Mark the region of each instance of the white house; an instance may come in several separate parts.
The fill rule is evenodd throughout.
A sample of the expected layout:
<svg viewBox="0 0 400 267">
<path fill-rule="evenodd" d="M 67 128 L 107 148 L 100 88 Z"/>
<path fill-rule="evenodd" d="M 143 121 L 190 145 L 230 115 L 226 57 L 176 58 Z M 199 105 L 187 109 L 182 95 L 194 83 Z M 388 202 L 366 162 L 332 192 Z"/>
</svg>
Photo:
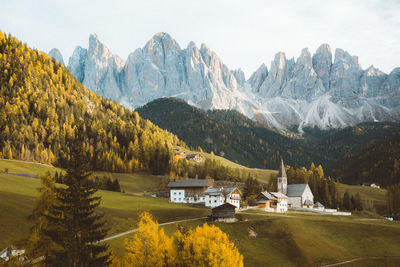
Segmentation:
<svg viewBox="0 0 400 267">
<path fill-rule="evenodd" d="M 24 255 L 25 251 L 26 250 L 19 250 L 12 246 L 6 248 L 1 251 L 0 252 L 0 259 L 6 262 L 7 262 L 13 257 L 20 257 Z M 1 260 L 0 262 L 1 264 Z"/>
<path fill-rule="evenodd" d="M 184 179 L 182 180 L 173 180 L 169 182 L 167 186 L 170 190 L 170 201 L 174 203 L 205 203 L 205 198 L 204 191 L 215 184 L 213 179 Z"/>
<path fill-rule="evenodd" d="M 279 192 L 270 192 L 264 191 L 266 192 L 261 192 L 256 198 L 256 203 L 258 207 L 270 212 L 285 212 L 288 210 L 288 206 L 287 202 L 288 198 L 287 196 Z"/>
<path fill-rule="evenodd" d="M 277 178 L 277 182 L 278 192 L 285 194 L 288 198 L 287 203 L 289 208 L 313 208 L 314 200 L 313 194 L 308 184 L 287 184 L 287 177 L 284 165 L 283 160 L 281 160 L 281 165 L 279 169 L 278 177 Z"/>
<path fill-rule="evenodd" d="M 229 203 L 235 206 L 240 209 L 240 205 L 241 199 L 242 194 L 239 189 L 235 187 L 231 188 L 217 187 L 219 188 L 209 188 L 204 192 L 205 198 L 205 206 L 213 208 L 221 205 L 227 203 Z"/>
<path fill-rule="evenodd" d="M 277 200 L 276 208 L 276 212 L 287 212 L 288 210 L 288 197 L 285 195 L 279 192 L 271 192 L 271 193 Z"/>
</svg>

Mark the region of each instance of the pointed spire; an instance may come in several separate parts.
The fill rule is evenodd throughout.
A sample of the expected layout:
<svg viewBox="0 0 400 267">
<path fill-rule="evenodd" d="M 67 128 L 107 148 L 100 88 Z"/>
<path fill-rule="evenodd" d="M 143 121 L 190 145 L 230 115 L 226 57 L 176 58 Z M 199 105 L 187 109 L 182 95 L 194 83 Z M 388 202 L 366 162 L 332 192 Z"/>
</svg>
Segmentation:
<svg viewBox="0 0 400 267">
<path fill-rule="evenodd" d="M 278 177 L 287 177 L 284 164 L 283 159 L 281 159 L 281 164 L 279 168 Z"/>
</svg>

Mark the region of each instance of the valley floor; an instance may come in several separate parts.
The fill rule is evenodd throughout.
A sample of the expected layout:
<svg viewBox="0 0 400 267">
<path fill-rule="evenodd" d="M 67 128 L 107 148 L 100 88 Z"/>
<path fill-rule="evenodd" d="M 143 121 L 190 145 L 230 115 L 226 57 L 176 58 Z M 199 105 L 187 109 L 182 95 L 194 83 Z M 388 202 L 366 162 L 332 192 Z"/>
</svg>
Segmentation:
<svg viewBox="0 0 400 267">
<path fill-rule="evenodd" d="M 238 214 L 239 221 L 235 223 L 213 223 L 226 232 L 244 256 L 245 266 L 266 266 L 264 264 L 282 266 L 321 266 L 356 259 L 360 260 L 342 266 L 400 266 L 400 222 L 390 222 L 378 216 L 372 217 L 362 214 L 350 216 L 333 216 L 300 212 L 290 212 L 283 214 L 267 213 L 260 210 L 248 210 Z M 153 198 L 145 195 L 144 191 L 150 192 L 156 188 L 160 182 L 161 178 L 144 174 L 112 174 L 118 178 L 126 193 L 98 191 L 102 198 L 101 208 L 111 229 L 107 236 L 110 237 L 136 228 L 139 214 L 143 211 L 149 211 L 160 223 L 173 222 L 162 226 L 168 235 L 172 235 L 178 225 L 193 227 L 203 224 L 205 220 L 181 220 L 204 217 L 211 211 L 201 207 L 169 203 L 167 199 Z M 0 173 L 0 242 L 0 249 L 13 244 L 16 245 L 28 235 L 31 224 L 26 218 L 30 213 L 35 204 L 35 199 L 39 194 L 37 190 L 40 186 L 40 179 Z M 46 166 L 39 167 L 20 163 L 0 161 L 0 171 L 7 167 L 10 172 L 28 173 L 45 171 L 49 170 L 53 172 L 62 170 Z M 122 257 L 124 253 L 123 242 L 126 238 L 132 238 L 133 234 L 129 233 L 106 241 L 118 257 Z M 381 191 L 374 197 L 381 198 Z"/>
</svg>

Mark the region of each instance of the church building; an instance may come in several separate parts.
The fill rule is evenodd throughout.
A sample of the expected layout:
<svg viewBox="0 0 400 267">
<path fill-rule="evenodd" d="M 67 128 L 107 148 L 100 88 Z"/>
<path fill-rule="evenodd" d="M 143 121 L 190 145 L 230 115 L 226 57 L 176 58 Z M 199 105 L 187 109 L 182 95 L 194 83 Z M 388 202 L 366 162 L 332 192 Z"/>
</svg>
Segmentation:
<svg viewBox="0 0 400 267">
<path fill-rule="evenodd" d="M 308 184 L 287 184 L 287 177 L 284 165 L 283 160 L 281 160 L 281 166 L 280 164 L 277 180 L 277 186 L 278 192 L 282 193 L 288 197 L 287 203 L 289 208 L 312 208 L 314 203 L 314 199 L 313 194 Z"/>
</svg>

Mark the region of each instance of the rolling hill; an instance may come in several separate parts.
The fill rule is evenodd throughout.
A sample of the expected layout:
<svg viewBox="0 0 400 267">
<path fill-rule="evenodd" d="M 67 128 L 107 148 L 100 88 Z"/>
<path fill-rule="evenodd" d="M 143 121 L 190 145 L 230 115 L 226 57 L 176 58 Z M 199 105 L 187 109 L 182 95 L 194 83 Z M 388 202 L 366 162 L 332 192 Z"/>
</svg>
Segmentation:
<svg viewBox="0 0 400 267">
<path fill-rule="evenodd" d="M 153 101 L 135 110 L 143 117 L 175 134 L 190 146 L 195 147 L 199 146 L 206 151 L 221 155 L 235 162 L 251 167 L 277 169 L 281 156 L 289 166 L 310 166 L 311 163 L 320 164 L 326 169 L 344 158 L 358 154 L 364 149 L 377 143 L 394 137 L 400 130 L 400 124 L 387 122 L 369 122 L 341 129 L 321 130 L 317 128 L 305 128 L 302 136 L 297 134 L 283 133 L 273 130 L 255 122 L 235 111 L 227 110 L 213 110 L 205 111 L 189 105 L 182 100 L 171 98 L 162 98 Z"/>
<path fill-rule="evenodd" d="M 400 183 L 400 134 L 392 139 L 378 143 L 369 147 L 356 155 L 345 158 L 332 167 L 332 172 L 335 177 L 339 177 L 342 182 L 350 184 L 360 184 L 364 182 L 377 183 L 384 187 L 391 185 Z"/>
</svg>

